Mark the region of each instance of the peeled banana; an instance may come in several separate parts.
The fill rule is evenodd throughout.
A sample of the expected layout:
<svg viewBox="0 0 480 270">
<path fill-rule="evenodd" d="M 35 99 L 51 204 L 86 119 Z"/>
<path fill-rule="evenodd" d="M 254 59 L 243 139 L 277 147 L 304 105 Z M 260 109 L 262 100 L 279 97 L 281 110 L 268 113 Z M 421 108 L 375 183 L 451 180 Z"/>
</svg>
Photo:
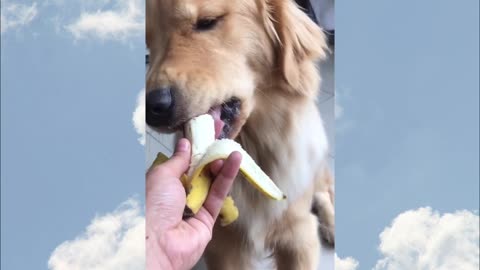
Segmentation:
<svg viewBox="0 0 480 270">
<path fill-rule="evenodd" d="M 216 160 L 221 159 L 227 159 L 232 152 L 237 151 L 241 153 L 242 159 L 240 166 L 240 171 L 249 182 L 266 196 L 272 199 L 279 200 L 286 199 L 285 195 L 265 173 L 261 169 L 241 146 L 233 140 L 225 139 L 215 140 L 214 120 L 210 115 L 205 114 L 192 119 L 187 122 L 184 128 L 185 137 L 190 140 L 192 146 L 191 161 L 190 167 L 186 175 L 182 176 L 182 181 L 187 193 L 185 212 L 184 217 L 192 216 L 199 211 L 206 199 L 212 182 L 208 170 L 206 170 L 207 165 Z M 229 225 L 237 219 L 240 214 L 232 199 L 229 195 L 224 202 L 220 212 L 220 224 L 223 226 Z M 162 163 L 168 159 L 165 155 L 159 153 L 152 166 Z"/>
<path fill-rule="evenodd" d="M 188 121 L 184 127 L 184 134 L 191 144 L 191 155 L 190 166 L 187 175 L 188 179 L 186 205 L 184 216 L 189 216 L 197 213 L 203 204 L 207 197 L 210 187 L 212 181 L 208 175 L 207 171 L 203 170 L 203 166 L 200 170 L 196 170 L 196 169 L 203 156 L 207 151 L 208 148 L 215 140 L 214 119 L 209 115 L 202 115 Z"/>
<path fill-rule="evenodd" d="M 215 140 L 214 120 L 209 114 L 205 114 L 192 119 L 185 124 L 185 137 L 190 140 L 192 147 L 192 155 L 190 168 L 188 174 L 188 178 L 190 185 L 187 190 L 188 191 L 186 208 L 195 214 L 200 209 L 207 197 L 211 181 L 206 172 L 205 167 L 212 162 L 219 159 L 226 159 L 232 152 L 237 151 L 241 153 L 242 159 L 240 166 L 240 171 L 251 184 L 269 198 L 277 200 L 286 199 L 285 195 L 265 173 L 261 169 L 241 146 L 233 140 L 227 139 Z M 220 213 L 221 225 L 225 226 L 235 221 L 238 217 L 238 211 L 231 197 L 227 197 L 222 208 Z"/>
</svg>

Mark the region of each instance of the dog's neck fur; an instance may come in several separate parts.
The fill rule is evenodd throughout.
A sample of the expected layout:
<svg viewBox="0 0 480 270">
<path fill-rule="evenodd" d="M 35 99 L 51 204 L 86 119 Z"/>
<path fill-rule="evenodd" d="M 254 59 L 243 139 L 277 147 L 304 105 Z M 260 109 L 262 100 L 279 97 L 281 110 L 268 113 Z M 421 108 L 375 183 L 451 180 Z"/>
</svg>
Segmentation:
<svg viewBox="0 0 480 270">
<path fill-rule="evenodd" d="M 268 74 L 264 74 L 262 78 L 272 78 L 262 85 L 258 85 L 255 92 L 255 100 L 256 104 L 253 111 L 248 118 L 239 135 L 238 140 L 242 145 L 254 157 L 265 172 L 271 172 L 275 166 L 281 165 L 278 156 L 280 154 L 290 155 L 294 153 L 296 146 L 291 144 L 295 141 L 292 137 L 298 132 L 309 132 L 297 130 L 303 126 L 296 124 L 304 121 L 300 117 L 309 115 L 301 112 L 315 105 L 316 96 L 320 85 L 320 77 L 313 61 L 306 61 L 304 64 L 299 66 L 303 89 L 295 89 L 291 86 L 287 84 L 282 75 L 277 69 L 271 68 L 267 68 L 262 70 L 269 70 Z M 274 65 L 275 60 L 271 59 L 262 62 L 267 65 Z"/>
<path fill-rule="evenodd" d="M 270 225 L 277 220 L 281 219 L 289 205 L 303 196 L 309 197 L 308 193 L 312 192 L 316 174 L 326 164 L 327 142 L 322 122 L 313 98 L 292 93 L 291 89 L 287 90 L 281 87 L 287 87 L 282 83 L 275 83 L 269 87 L 256 90 L 256 104 L 240 133 L 237 140 L 267 174 L 287 196 L 287 201 L 276 201 L 268 199 L 256 190 L 250 187 L 247 181 L 237 180 L 232 190 L 232 194 L 241 213 L 250 213 L 246 215 L 241 215 L 237 223 L 239 229 L 248 231 L 249 239 L 260 239 L 265 236 Z M 262 242 L 254 241 L 256 250 L 263 250 Z M 318 83 L 314 83 L 312 92 L 317 93 Z M 318 82 L 318 74 L 314 73 L 317 79 L 312 81 Z"/>
<path fill-rule="evenodd" d="M 303 165 L 295 162 L 310 162 L 314 164 L 321 158 L 313 156 L 311 149 L 318 149 L 317 153 L 326 152 L 327 145 L 321 119 L 317 110 L 314 97 L 318 92 L 318 87 L 320 79 L 316 69 L 312 61 L 311 65 L 304 66 L 306 77 L 303 78 L 308 82 L 308 95 L 292 89 L 278 76 L 270 76 L 276 81 L 265 87 L 260 86 L 256 91 L 256 104 L 254 111 L 250 114 L 237 139 L 247 151 L 267 174 L 271 176 L 280 188 L 287 188 L 294 190 L 288 186 L 296 184 L 300 190 L 305 185 L 299 185 L 298 181 L 310 182 L 314 179 L 291 179 L 296 177 L 288 174 Z M 295 197 L 299 195 L 299 190 L 291 195 Z M 319 145 L 320 141 L 324 141 L 323 145 Z M 316 139 L 321 136 L 321 140 Z"/>
<path fill-rule="evenodd" d="M 294 150 L 294 146 L 290 145 L 288 138 L 294 127 L 293 119 L 293 115 L 296 110 L 301 108 L 300 102 L 293 107 L 287 107 L 286 98 L 279 95 L 272 95 L 268 92 L 259 89 L 258 99 L 261 106 L 256 107 L 243 127 L 239 137 L 240 142 L 266 172 L 270 173 L 280 162 L 278 155 L 286 154 Z"/>
</svg>

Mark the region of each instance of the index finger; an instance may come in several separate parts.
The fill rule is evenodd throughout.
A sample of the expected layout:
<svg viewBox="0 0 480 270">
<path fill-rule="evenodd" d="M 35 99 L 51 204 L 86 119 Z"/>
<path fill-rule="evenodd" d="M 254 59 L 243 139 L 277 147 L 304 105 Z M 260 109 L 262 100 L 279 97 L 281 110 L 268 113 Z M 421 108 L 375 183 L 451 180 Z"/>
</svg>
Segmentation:
<svg viewBox="0 0 480 270">
<path fill-rule="evenodd" d="M 240 166 L 242 158 L 241 154 L 238 152 L 233 152 L 227 159 L 224 163 L 223 166 L 213 182 L 207 198 L 203 206 L 208 212 L 213 220 L 215 221 L 219 213 L 225 199 L 238 173 Z"/>
</svg>

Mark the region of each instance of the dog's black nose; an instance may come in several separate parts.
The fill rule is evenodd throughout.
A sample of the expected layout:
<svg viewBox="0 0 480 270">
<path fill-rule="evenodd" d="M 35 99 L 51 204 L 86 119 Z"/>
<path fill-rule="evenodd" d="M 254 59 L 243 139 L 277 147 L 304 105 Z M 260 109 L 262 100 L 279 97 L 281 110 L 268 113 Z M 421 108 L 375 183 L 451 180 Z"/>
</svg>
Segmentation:
<svg viewBox="0 0 480 270">
<path fill-rule="evenodd" d="M 172 117 L 173 113 L 174 106 L 174 102 L 172 94 L 172 89 L 169 87 L 163 87 L 154 90 L 147 94 L 146 99 L 146 121 L 148 125 L 159 127 L 163 126 L 167 126 Z"/>
</svg>

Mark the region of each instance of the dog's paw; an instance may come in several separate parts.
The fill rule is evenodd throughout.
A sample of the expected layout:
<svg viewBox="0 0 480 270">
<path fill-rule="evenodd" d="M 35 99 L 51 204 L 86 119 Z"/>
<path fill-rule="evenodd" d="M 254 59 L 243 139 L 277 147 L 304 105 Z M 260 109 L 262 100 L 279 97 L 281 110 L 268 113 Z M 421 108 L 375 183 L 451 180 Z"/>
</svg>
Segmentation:
<svg viewBox="0 0 480 270">
<path fill-rule="evenodd" d="M 314 194 L 314 198 L 312 206 L 312 213 L 316 216 L 318 220 L 318 224 L 319 234 L 323 244 L 329 247 L 333 248 L 335 244 L 335 225 L 334 210 L 334 206 L 330 197 L 330 192 L 317 192 Z"/>
</svg>

